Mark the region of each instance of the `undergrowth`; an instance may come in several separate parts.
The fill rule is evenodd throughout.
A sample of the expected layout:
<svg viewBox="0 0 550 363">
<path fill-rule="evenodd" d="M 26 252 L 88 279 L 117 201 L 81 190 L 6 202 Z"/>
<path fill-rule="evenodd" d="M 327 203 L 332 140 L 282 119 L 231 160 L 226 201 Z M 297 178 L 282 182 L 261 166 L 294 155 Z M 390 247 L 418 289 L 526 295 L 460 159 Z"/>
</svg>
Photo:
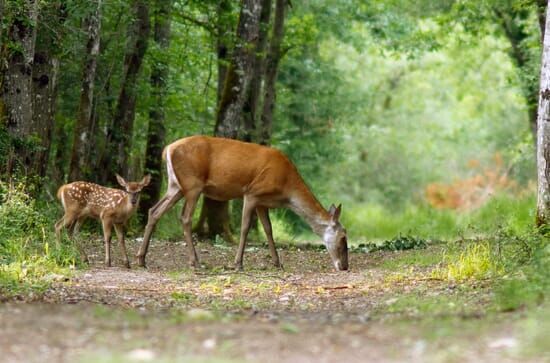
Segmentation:
<svg viewBox="0 0 550 363">
<path fill-rule="evenodd" d="M 398 211 L 392 211 L 380 205 L 356 205 L 348 206 L 342 217 L 343 223 L 352 237 L 359 238 L 365 237 L 371 240 L 383 240 L 399 235 L 411 235 L 425 239 L 438 239 L 452 240 L 458 237 L 469 238 L 492 235 L 503 229 L 517 235 L 523 234 L 533 229 L 535 197 L 531 194 L 518 199 L 506 194 L 495 196 L 478 209 L 462 212 L 446 209 L 436 209 L 426 204 L 416 205 L 410 205 Z"/>
<path fill-rule="evenodd" d="M 25 292 L 36 290 L 40 291 L 47 287 L 52 281 L 65 278 L 71 274 L 71 270 L 80 262 L 78 252 L 71 243 L 57 243 L 53 231 L 54 221 L 49 219 L 54 215 L 44 208 L 37 206 L 36 201 L 28 195 L 24 183 L 12 184 L 0 182 L 0 296 L 10 296 Z"/>
</svg>

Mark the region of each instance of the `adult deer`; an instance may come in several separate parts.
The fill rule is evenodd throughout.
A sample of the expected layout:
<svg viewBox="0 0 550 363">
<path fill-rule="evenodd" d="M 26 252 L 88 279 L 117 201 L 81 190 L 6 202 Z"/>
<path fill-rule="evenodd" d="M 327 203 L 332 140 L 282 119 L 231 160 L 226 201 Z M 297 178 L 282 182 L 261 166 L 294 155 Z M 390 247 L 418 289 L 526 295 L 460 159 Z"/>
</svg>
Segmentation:
<svg viewBox="0 0 550 363">
<path fill-rule="evenodd" d="M 243 197 L 244 201 L 239 245 L 235 261 L 235 267 L 241 270 L 246 240 L 251 221 L 252 214 L 255 210 L 265 230 L 274 266 L 280 266 L 279 258 L 274 243 L 271 224 L 268 213 L 268 208 L 288 207 L 304 218 L 309 224 L 314 232 L 321 236 L 337 270 L 348 270 L 348 256 L 346 231 L 339 222 L 341 207 L 331 206 L 328 211 L 322 207 L 303 180 L 293 163 L 281 152 L 273 148 L 229 139 L 203 136 L 193 136 L 181 139 L 165 147 L 162 157 L 166 160 L 168 179 L 168 189 L 164 197 L 150 209 L 143 242 L 136 257 L 139 266 L 145 266 L 145 258 L 152 232 L 159 218 L 179 200 L 184 196 L 185 202 L 181 218 L 191 266 L 198 266 L 198 259 L 193 243 L 191 233 L 192 216 L 201 192 L 212 199 L 222 201 Z"/>
<path fill-rule="evenodd" d="M 117 174 L 116 179 L 125 190 L 109 188 L 92 183 L 79 181 L 63 185 L 58 189 L 57 196 L 60 200 L 65 211 L 64 215 L 55 225 L 57 239 L 60 240 L 62 228 L 67 227 L 71 236 L 77 233 L 82 222 L 89 217 L 101 220 L 104 234 L 105 252 L 105 266 L 111 267 L 110 249 L 111 235 L 113 226 L 114 226 L 120 246 L 124 261 L 124 265 L 128 268 L 130 267 L 124 240 L 124 227 L 127 221 L 136 210 L 138 204 L 140 191 L 150 183 L 151 175 L 147 175 L 139 182 L 128 182 Z M 84 260 L 88 259 L 81 249 Z"/>
</svg>

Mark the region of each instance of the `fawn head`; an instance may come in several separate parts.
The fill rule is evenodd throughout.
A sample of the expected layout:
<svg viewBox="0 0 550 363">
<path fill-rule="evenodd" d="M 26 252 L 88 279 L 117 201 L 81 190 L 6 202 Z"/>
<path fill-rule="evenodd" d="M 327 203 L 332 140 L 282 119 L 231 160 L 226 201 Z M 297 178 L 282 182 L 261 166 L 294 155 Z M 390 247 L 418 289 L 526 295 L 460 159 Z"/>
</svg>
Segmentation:
<svg viewBox="0 0 550 363">
<path fill-rule="evenodd" d="M 333 262 L 336 269 L 339 270 L 348 270 L 348 258 L 347 235 L 345 228 L 340 224 L 339 219 L 341 212 L 341 205 L 335 207 L 333 203 L 329 209 L 330 221 L 324 232 L 323 239 L 326 247 Z"/>
<path fill-rule="evenodd" d="M 129 194 L 132 205 L 136 205 L 139 200 L 139 194 L 143 188 L 149 184 L 151 180 L 151 176 L 147 173 L 140 182 L 128 182 L 123 178 L 120 175 L 116 174 L 116 178 L 118 182 L 126 191 Z"/>
</svg>

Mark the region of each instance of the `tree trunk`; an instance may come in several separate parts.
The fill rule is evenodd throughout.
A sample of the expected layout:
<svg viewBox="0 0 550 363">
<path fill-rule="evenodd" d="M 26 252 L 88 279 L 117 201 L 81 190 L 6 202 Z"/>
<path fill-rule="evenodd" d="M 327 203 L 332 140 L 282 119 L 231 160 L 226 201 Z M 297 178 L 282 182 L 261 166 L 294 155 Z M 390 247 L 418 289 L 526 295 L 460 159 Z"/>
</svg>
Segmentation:
<svg viewBox="0 0 550 363">
<path fill-rule="evenodd" d="M 262 0 L 262 9 L 260 19 L 259 35 L 256 43 L 254 61 L 252 69 L 252 77 L 246 100 L 243 109 L 243 133 L 242 138 L 244 141 L 251 142 L 256 138 L 256 125 L 258 117 L 258 108 L 264 72 L 265 58 L 265 49 L 267 41 L 267 36 L 270 20 L 272 4 L 272 0 Z"/>
<path fill-rule="evenodd" d="M 227 242 L 233 242 L 233 239 L 230 226 L 229 209 L 229 202 L 224 202 L 216 201 L 204 196 L 199 219 L 194 228 L 194 232 L 200 236 L 213 239 L 217 235 L 221 235 Z M 233 30 L 233 26 L 230 15 L 231 9 L 230 2 L 226 0 L 220 0 L 217 11 L 216 38 L 217 63 L 218 71 L 217 94 L 217 105 L 221 100 L 227 71 L 228 55 L 228 36 Z"/>
<path fill-rule="evenodd" d="M 21 2 L 20 7 L 14 10 L 15 12 L 12 16 L 13 20 L 9 26 L 7 39 L 12 45 L 12 49 L 8 49 L 2 62 L 8 64 L 4 70 L 2 87 L 0 91 L 6 120 L 7 131 L 14 140 L 14 148 L 13 159 L 10 163 L 8 173 L 13 173 L 15 168 L 22 167 L 27 175 L 31 165 L 28 150 L 29 137 L 31 133 L 33 121 L 32 105 L 33 101 L 32 92 L 33 87 L 32 76 L 32 66 L 34 58 L 38 10 L 38 0 L 26 0 Z"/>
<path fill-rule="evenodd" d="M 541 226 L 548 226 L 550 223 L 550 37 L 545 37 L 543 45 L 540 79 L 540 87 L 537 124 L 538 126 L 537 150 L 538 188 L 536 225 Z M 547 8 L 545 27 L 545 34 L 550 28 L 550 7 Z"/>
<path fill-rule="evenodd" d="M 165 141 L 165 112 L 164 107 L 166 95 L 166 90 L 169 74 L 169 66 L 167 56 L 170 39 L 172 0 L 158 0 L 155 2 L 154 27 L 154 40 L 158 49 L 159 57 L 153 63 L 150 81 L 152 92 L 152 96 L 154 101 L 149 111 L 149 126 L 147 136 L 147 144 L 145 158 L 145 172 L 152 175 L 152 180 L 148 187 L 143 190 L 140 205 L 139 217 L 142 223 L 146 223 L 149 209 L 154 205 L 159 198 L 162 184 L 162 152 Z"/>
<path fill-rule="evenodd" d="M 230 2 L 227 0 L 221 0 L 219 3 L 217 13 L 217 21 L 216 28 L 217 34 L 216 41 L 218 74 L 217 91 L 217 105 L 220 102 L 223 91 L 227 69 L 228 53 L 227 37 L 233 28 L 233 24 L 231 24 L 230 14 L 231 10 Z"/>
<path fill-rule="evenodd" d="M 107 146 L 109 151 L 105 155 L 108 175 L 108 179 L 114 184 L 116 184 L 115 173 L 118 173 L 127 179 L 128 175 L 129 155 L 131 151 L 131 146 L 135 113 L 137 87 L 137 81 L 143 58 L 147 48 L 147 42 L 150 28 L 149 21 L 149 14 L 147 1 L 141 0 L 134 0 L 134 9 L 136 16 L 134 23 L 131 25 L 129 33 L 130 44 L 124 58 L 124 67 L 123 78 L 121 82 L 121 87 L 113 120 L 113 124 L 111 138 L 108 142 Z"/>
<path fill-rule="evenodd" d="M 272 129 L 272 122 L 276 98 L 276 82 L 279 62 L 281 58 L 281 45 L 284 34 L 284 24 L 287 2 L 287 0 L 276 0 L 275 16 L 271 41 L 267 61 L 265 75 L 264 96 L 263 111 L 261 117 L 261 121 L 260 144 L 266 145 L 270 144 Z"/>
<path fill-rule="evenodd" d="M 54 133 L 55 142 L 54 143 L 55 147 L 53 165 L 53 169 L 50 174 L 52 178 L 55 185 L 60 185 L 66 183 L 65 174 L 65 167 L 67 164 L 68 154 L 69 150 L 65 141 L 68 137 L 67 132 L 62 122 L 61 122 L 56 125 Z"/>
<path fill-rule="evenodd" d="M 257 42 L 259 35 L 259 22 L 261 10 L 261 0 L 243 0 L 237 30 L 237 39 L 235 47 L 233 51 L 232 58 L 226 74 L 222 96 L 218 108 L 215 131 L 215 135 L 230 138 L 238 138 L 242 123 L 243 108 L 253 74 L 254 56 L 255 43 Z"/>
<path fill-rule="evenodd" d="M 222 30 L 227 24 L 223 22 L 224 16 L 223 11 L 229 9 L 229 4 L 220 4 L 218 18 L 218 64 L 219 70 L 218 87 L 218 106 L 216 122 L 214 132 L 215 136 L 231 138 L 238 138 L 241 130 L 243 109 L 244 104 L 248 95 L 248 90 L 253 74 L 254 56 L 254 50 L 259 37 L 259 27 L 261 11 L 261 0 L 243 0 L 241 7 L 236 35 L 236 44 L 233 50 L 230 63 L 227 68 L 222 67 L 227 63 L 219 58 L 226 55 L 226 49 Z M 221 235 L 226 241 L 233 242 L 230 225 L 229 202 L 216 201 L 205 197 L 199 220 L 195 228 L 196 232 L 206 237 L 213 238 L 217 235 Z M 208 226 L 208 233 L 205 233 L 205 221 Z M 223 82 L 223 89 L 220 87 Z"/>
<path fill-rule="evenodd" d="M 100 13 L 101 5 L 101 0 L 94 0 L 94 6 L 92 11 L 84 22 L 84 26 L 88 35 L 88 39 L 86 47 L 86 52 L 82 74 L 82 82 L 78 112 L 73 139 L 73 143 L 69 173 L 69 180 L 73 181 L 78 180 L 83 178 L 88 179 L 90 172 L 90 168 L 88 156 L 93 144 L 94 140 L 92 132 L 92 113 L 94 102 L 94 84 L 96 76 L 97 62 L 100 46 L 100 37 L 101 17 Z"/>
<path fill-rule="evenodd" d="M 49 50 L 39 46 L 34 58 L 33 65 L 33 128 L 31 132 L 36 138 L 37 145 L 35 149 L 29 151 L 30 167 L 30 174 L 42 177 L 46 175 L 52 136 L 54 127 L 59 67 L 59 62 L 56 55 L 50 54 Z M 42 183 L 37 184 L 39 187 Z"/>
</svg>

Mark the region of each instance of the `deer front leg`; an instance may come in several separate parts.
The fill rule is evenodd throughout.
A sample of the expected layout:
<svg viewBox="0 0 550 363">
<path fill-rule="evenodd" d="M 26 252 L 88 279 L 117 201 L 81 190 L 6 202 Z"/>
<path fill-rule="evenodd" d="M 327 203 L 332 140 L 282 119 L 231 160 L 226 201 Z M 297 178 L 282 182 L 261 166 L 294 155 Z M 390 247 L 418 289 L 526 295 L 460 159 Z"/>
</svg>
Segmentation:
<svg viewBox="0 0 550 363">
<path fill-rule="evenodd" d="M 185 198 L 185 204 L 182 213 L 181 219 L 183 227 L 184 235 L 187 245 L 189 256 L 189 265 L 196 268 L 200 266 L 199 261 L 193 242 L 192 237 L 192 218 L 198 199 L 200 195 L 200 190 L 186 193 Z"/>
<path fill-rule="evenodd" d="M 251 222 L 251 218 L 256 206 L 256 202 L 250 198 L 245 196 L 243 205 L 242 218 L 240 238 L 240 242 L 235 260 L 235 269 L 239 270 L 243 270 L 243 259 L 244 251 L 246 243 L 246 239 L 250 228 Z"/>
<path fill-rule="evenodd" d="M 269 218 L 268 209 L 264 207 L 257 207 L 256 210 L 258 216 L 261 222 L 268 241 L 269 248 L 273 263 L 275 267 L 283 267 L 280 263 L 279 257 L 276 250 L 275 244 L 272 233 L 272 226 Z"/>
<path fill-rule="evenodd" d="M 102 222 L 104 236 L 105 250 L 105 258 L 104 262 L 106 267 L 111 267 L 110 248 L 111 237 L 112 229 L 112 223 L 110 220 L 104 219 Z"/>
<path fill-rule="evenodd" d="M 124 263 L 125 268 L 130 268 L 130 265 L 127 253 L 125 244 L 124 225 L 122 224 L 115 224 L 114 226 L 118 241 L 119 241 L 121 251 Z"/>
<path fill-rule="evenodd" d="M 143 241 L 136 257 L 138 266 L 142 267 L 146 267 L 145 261 L 145 257 L 147 253 L 150 240 L 151 237 L 156 224 L 162 215 L 172 207 L 175 203 L 181 199 L 183 195 L 180 190 L 170 189 L 169 190 L 166 195 L 148 211 L 148 220 L 145 231 Z"/>
</svg>

